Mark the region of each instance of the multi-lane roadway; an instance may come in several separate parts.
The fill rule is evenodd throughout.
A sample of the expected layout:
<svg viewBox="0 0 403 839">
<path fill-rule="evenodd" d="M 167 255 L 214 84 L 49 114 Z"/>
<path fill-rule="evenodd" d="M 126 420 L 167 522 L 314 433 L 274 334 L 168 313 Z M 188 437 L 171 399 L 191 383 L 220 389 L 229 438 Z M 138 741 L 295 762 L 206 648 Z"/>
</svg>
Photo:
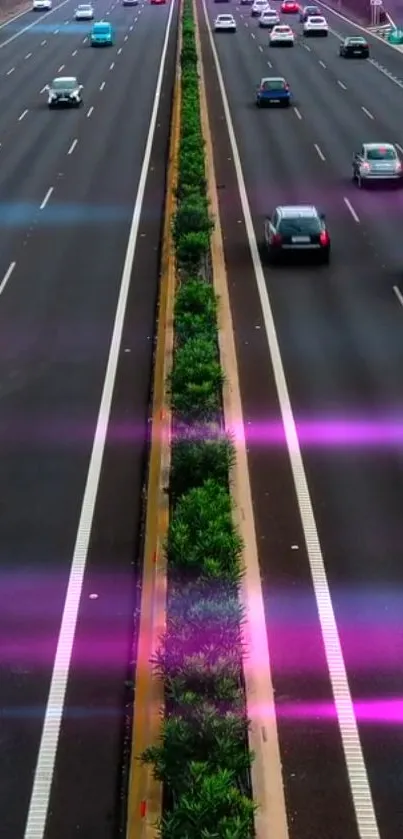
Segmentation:
<svg viewBox="0 0 403 839">
<path fill-rule="evenodd" d="M 126 732 L 126 708 L 131 697 L 133 618 L 136 608 L 135 585 L 144 472 L 161 224 L 177 29 L 177 1 L 156 8 L 145 2 L 128 9 L 115 0 L 95 0 L 96 16 L 110 21 L 117 32 L 114 47 L 94 51 L 89 45 L 90 24 L 74 23 L 74 0 L 64 0 L 47 15 L 28 13 L 0 28 L 0 547 L 0 834 L 3 839 L 70 839 L 74 836 L 114 837 L 124 808 L 122 771 Z M 44 87 L 56 75 L 75 75 L 84 86 L 84 107 L 79 110 L 48 111 Z"/>
<path fill-rule="evenodd" d="M 351 183 L 351 158 L 364 141 L 393 142 L 403 153 L 403 55 L 370 37 L 371 60 L 349 61 L 339 58 L 339 42 L 345 35 L 360 34 L 352 24 L 325 10 L 331 30 L 328 38 L 303 40 L 300 23 L 287 16 L 297 35 L 294 49 L 268 49 L 268 34 L 251 18 L 250 9 L 233 2 L 225 9 L 237 17 L 237 34 L 211 34 L 211 23 L 223 7 L 197 0 L 224 239 L 258 537 L 291 839 L 366 839 L 396 839 L 403 835 L 402 778 L 403 471 L 402 466 L 403 352 L 403 191 L 360 191 Z M 332 238 L 332 260 L 329 267 L 268 267 L 260 250 L 264 217 L 280 203 L 315 203 L 326 215 Z M 255 90 L 262 76 L 285 76 L 295 98 L 290 110 L 259 110 L 255 104 Z M 336 714 L 333 696 L 340 698 Z"/>
</svg>

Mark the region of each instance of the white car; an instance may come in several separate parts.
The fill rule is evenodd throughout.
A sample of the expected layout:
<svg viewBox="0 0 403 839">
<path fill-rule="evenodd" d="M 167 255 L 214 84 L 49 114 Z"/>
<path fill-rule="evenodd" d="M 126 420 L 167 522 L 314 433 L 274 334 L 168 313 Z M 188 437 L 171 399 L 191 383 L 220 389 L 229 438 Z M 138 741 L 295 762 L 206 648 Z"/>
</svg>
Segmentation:
<svg viewBox="0 0 403 839">
<path fill-rule="evenodd" d="M 313 16 L 309 17 L 303 25 L 303 32 L 304 36 L 318 35 L 319 36 L 328 36 L 329 29 L 328 24 L 325 17 L 321 16 Z"/>
<path fill-rule="evenodd" d="M 94 20 L 94 7 L 90 4 L 81 4 L 76 8 L 75 13 L 75 20 L 79 21 L 80 20 Z"/>
<path fill-rule="evenodd" d="M 270 9 L 269 3 L 265 0 L 254 0 L 251 11 L 251 17 L 260 17 L 263 11 Z"/>
<path fill-rule="evenodd" d="M 280 24 L 280 19 L 278 14 L 276 10 L 268 9 L 263 11 L 259 19 L 259 27 L 264 28 L 271 29 L 275 26 Z"/>
<path fill-rule="evenodd" d="M 236 22 L 234 18 L 231 14 L 219 14 L 214 23 L 214 31 L 219 31 L 236 32 Z"/>
<path fill-rule="evenodd" d="M 32 10 L 35 11 L 48 11 L 52 9 L 52 0 L 33 0 Z"/>
<path fill-rule="evenodd" d="M 274 26 L 272 30 L 269 35 L 269 47 L 281 46 L 294 47 L 294 35 L 293 31 L 290 26 L 283 24 Z"/>
</svg>

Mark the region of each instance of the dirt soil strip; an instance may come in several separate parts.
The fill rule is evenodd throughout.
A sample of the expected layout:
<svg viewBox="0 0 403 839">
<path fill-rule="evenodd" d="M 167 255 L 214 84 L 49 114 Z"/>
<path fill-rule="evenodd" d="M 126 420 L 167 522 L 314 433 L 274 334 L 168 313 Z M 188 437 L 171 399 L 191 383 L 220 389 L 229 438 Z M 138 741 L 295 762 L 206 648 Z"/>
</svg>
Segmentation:
<svg viewBox="0 0 403 839">
<path fill-rule="evenodd" d="M 176 206 L 175 196 L 177 181 L 181 102 L 180 67 L 182 5 L 179 7 L 176 70 L 171 122 L 171 130 L 161 267 L 161 279 L 157 339 L 155 358 L 151 445 L 148 486 L 141 610 L 135 688 L 135 699 L 128 804 L 127 839 L 155 839 L 159 834 L 156 825 L 162 814 L 162 784 L 154 779 L 152 765 L 142 765 L 139 759 L 144 750 L 158 742 L 161 726 L 161 716 L 164 706 L 163 683 L 156 675 L 150 662 L 155 655 L 161 634 L 165 631 L 166 612 L 167 568 L 164 544 L 167 536 L 169 519 L 169 499 L 167 491 L 169 483 L 171 426 L 171 415 L 167 390 L 167 380 L 172 366 L 173 344 L 173 322 L 175 283 L 175 259 L 171 225 Z"/>
<path fill-rule="evenodd" d="M 259 808 L 255 819 L 256 839 L 289 839 L 273 687 L 272 682 L 254 518 L 245 440 L 240 438 L 244 424 L 226 269 L 216 181 L 215 176 L 212 141 L 209 122 L 196 4 L 194 1 L 194 13 L 196 28 L 196 40 L 199 63 L 201 118 L 206 151 L 208 190 L 215 226 L 212 236 L 212 258 L 214 287 L 219 298 L 219 345 L 221 362 L 225 375 L 225 383 L 223 393 L 225 425 L 229 433 L 237 428 L 236 458 L 231 477 L 235 521 L 245 546 L 243 555 L 245 574 L 241 593 L 246 614 L 245 637 L 247 648 L 244 667 L 248 716 L 252 723 L 248 744 L 255 757 L 252 769 L 252 786 L 254 798 Z"/>
<path fill-rule="evenodd" d="M 32 7 L 32 3 L 26 0 L 22 0 L 22 2 L 15 2 L 15 0 L 0 0 L 0 24 L 8 21 L 14 17 L 23 13 L 27 11 Z"/>
</svg>

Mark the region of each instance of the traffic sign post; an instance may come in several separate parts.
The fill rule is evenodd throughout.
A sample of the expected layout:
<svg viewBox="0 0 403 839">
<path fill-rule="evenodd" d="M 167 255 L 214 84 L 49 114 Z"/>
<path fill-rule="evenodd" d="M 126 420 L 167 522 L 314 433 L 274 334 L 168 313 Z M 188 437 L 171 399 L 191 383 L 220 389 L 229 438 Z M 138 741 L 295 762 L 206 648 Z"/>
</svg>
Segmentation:
<svg viewBox="0 0 403 839">
<path fill-rule="evenodd" d="M 380 23 L 380 11 L 382 4 L 382 0 L 370 0 L 371 10 L 371 26 L 378 26 Z"/>
</svg>

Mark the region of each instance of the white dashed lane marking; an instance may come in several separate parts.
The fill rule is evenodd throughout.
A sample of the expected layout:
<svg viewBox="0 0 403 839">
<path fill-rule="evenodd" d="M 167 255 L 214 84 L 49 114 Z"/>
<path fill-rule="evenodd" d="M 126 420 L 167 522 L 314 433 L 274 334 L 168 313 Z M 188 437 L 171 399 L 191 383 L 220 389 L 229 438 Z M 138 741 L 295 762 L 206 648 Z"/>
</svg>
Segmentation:
<svg viewBox="0 0 403 839">
<path fill-rule="evenodd" d="M 344 197 L 343 200 L 345 204 L 351 215 L 356 223 L 360 223 L 360 221 L 359 217 L 351 203 L 347 197 Z"/>
<path fill-rule="evenodd" d="M 314 144 L 314 147 L 319 157 L 322 161 L 325 161 L 325 157 L 323 153 L 318 144 Z"/>
<path fill-rule="evenodd" d="M 319 64 L 324 68 L 322 69 L 326 69 L 326 64 L 321 60 L 319 60 Z"/>
<path fill-rule="evenodd" d="M 78 140 L 76 139 L 74 139 L 68 151 L 68 155 L 71 155 L 73 152 L 78 142 Z"/>
<path fill-rule="evenodd" d="M 86 116 L 88 117 L 86 118 L 89 118 L 93 112 L 95 107 L 91 106 L 88 111 Z"/>
<path fill-rule="evenodd" d="M 103 91 L 103 90 L 105 86 L 105 81 L 103 81 L 100 86 L 99 90 L 102 91 Z"/>
<path fill-rule="evenodd" d="M 32 55 L 31 51 L 30 53 L 29 53 L 25 56 L 25 60 L 29 59 Z"/>
<path fill-rule="evenodd" d="M 122 52 L 122 48 L 119 48 L 117 52 L 117 55 L 120 55 Z"/>
<path fill-rule="evenodd" d="M 53 187 L 50 187 L 47 192 L 41 204 L 39 209 L 42 210 L 45 208 L 53 192 Z"/>
<path fill-rule="evenodd" d="M 77 55 L 77 49 L 72 52 L 72 56 L 73 58 L 76 54 Z"/>
<path fill-rule="evenodd" d="M 46 39 L 42 41 L 40 45 L 41 46 L 45 46 L 47 44 L 47 40 Z"/>
<path fill-rule="evenodd" d="M 299 120 L 302 120 L 302 116 L 300 112 L 297 107 L 293 106 L 295 107 L 293 109 L 296 115 Z"/>
<path fill-rule="evenodd" d="M 12 74 L 15 70 L 15 68 L 13 67 L 9 69 L 6 74 L 8 76 Z"/>
<path fill-rule="evenodd" d="M 372 120 L 374 120 L 374 117 L 370 111 L 363 106 L 361 106 L 361 109 L 367 116 L 369 118 Z"/>
<path fill-rule="evenodd" d="M 1 295 L 5 288 L 16 266 L 16 262 L 12 262 L 6 272 L 4 276 L 0 285 L 0 295 Z"/>
<path fill-rule="evenodd" d="M 115 64 L 116 63 L 112 62 L 109 69 L 112 70 L 113 70 L 113 69 L 115 65 Z"/>
<path fill-rule="evenodd" d="M 338 85 L 344 90 L 347 90 L 347 88 L 344 84 L 344 83 L 339 80 L 337 80 Z"/>
<path fill-rule="evenodd" d="M 63 63 L 58 69 L 57 73 L 58 72 L 59 73 L 60 71 L 61 73 L 64 68 L 65 66 Z"/>
<path fill-rule="evenodd" d="M 25 117 L 28 112 L 28 109 L 25 109 L 20 116 L 19 115 L 18 121 L 22 121 Z"/>
</svg>

